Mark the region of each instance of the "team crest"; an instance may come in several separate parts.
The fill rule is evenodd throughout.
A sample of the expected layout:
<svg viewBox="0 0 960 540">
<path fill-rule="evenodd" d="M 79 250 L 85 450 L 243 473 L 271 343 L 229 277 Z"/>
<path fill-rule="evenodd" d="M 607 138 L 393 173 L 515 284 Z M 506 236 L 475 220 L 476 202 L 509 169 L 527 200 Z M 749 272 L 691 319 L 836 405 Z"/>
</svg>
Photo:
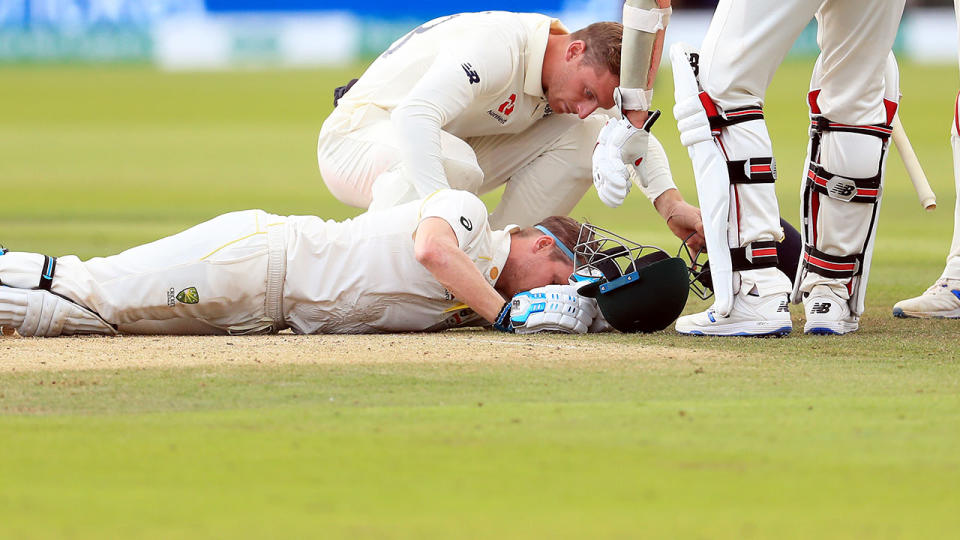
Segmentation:
<svg viewBox="0 0 960 540">
<path fill-rule="evenodd" d="M 180 302 L 186 304 L 197 304 L 199 301 L 199 293 L 195 287 L 189 287 L 184 289 L 177 294 L 176 299 Z"/>
</svg>

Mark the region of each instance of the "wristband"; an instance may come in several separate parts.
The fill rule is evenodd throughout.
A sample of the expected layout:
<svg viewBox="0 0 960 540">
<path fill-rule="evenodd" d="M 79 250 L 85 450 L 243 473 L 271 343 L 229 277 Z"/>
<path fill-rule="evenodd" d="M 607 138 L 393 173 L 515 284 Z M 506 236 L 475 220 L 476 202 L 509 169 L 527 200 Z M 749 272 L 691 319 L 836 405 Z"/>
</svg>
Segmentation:
<svg viewBox="0 0 960 540">
<path fill-rule="evenodd" d="M 506 301 L 497 316 L 493 326 L 497 330 L 509 333 L 514 333 L 514 329 L 510 317 L 512 301 Z"/>
</svg>

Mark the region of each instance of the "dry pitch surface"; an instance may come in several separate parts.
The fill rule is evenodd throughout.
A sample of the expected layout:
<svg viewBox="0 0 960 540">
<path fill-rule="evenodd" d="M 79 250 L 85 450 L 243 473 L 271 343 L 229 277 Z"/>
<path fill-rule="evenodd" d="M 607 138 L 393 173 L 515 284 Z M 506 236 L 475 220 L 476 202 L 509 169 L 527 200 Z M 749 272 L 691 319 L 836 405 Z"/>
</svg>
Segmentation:
<svg viewBox="0 0 960 540">
<path fill-rule="evenodd" d="M 682 363 L 705 359 L 705 353 L 666 347 L 572 336 L 509 336 L 488 331 L 463 330 L 434 334 L 345 335 L 306 336 L 289 334 L 265 336 L 147 336 L 40 338 L 3 337 L 0 341 L 0 373 L 39 371 L 258 365 L 343 365 L 381 363 L 444 363 L 459 364 L 524 363 L 547 367 L 552 363 L 564 364 L 577 363 L 586 366 L 642 358 L 657 362 Z M 729 356 L 721 352 L 707 352 L 706 357 Z"/>
</svg>

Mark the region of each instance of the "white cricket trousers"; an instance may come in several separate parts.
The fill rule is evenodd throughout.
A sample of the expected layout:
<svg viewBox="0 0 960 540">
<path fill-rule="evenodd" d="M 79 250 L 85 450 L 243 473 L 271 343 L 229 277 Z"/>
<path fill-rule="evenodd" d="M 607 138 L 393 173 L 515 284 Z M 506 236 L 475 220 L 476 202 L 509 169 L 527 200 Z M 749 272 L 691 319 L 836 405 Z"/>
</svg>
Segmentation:
<svg viewBox="0 0 960 540">
<path fill-rule="evenodd" d="M 261 210 L 248 210 L 225 214 L 169 237 L 127 250 L 117 255 L 83 261 L 74 256 L 59 257 L 51 290 L 93 310 L 124 333 L 167 334 L 234 334 L 275 332 L 285 328 L 282 310 L 282 294 L 286 263 L 285 254 L 286 218 L 269 214 Z M 194 293 L 200 302 L 194 303 Z"/>
<path fill-rule="evenodd" d="M 490 216 L 491 225 L 495 230 L 511 224 L 530 226 L 551 215 L 567 215 L 592 185 L 592 152 L 606 117 L 597 114 L 582 121 L 574 115 L 553 115 L 540 120 L 522 133 L 474 137 L 463 139 L 441 130 L 441 158 L 450 187 L 482 195 L 506 183 L 502 200 Z M 342 202 L 360 208 L 368 208 L 371 202 L 374 183 L 382 174 L 399 174 L 400 154 L 389 111 L 370 105 L 352 109 L 342 106 L 335 109 L 324 123 L 318 139 L 318 164 L 325 183 L 333 195 Z"/>
<path fill-rule="evenodd" d="M 956 196 L 955 205 L 953 240 L 945 268 L 941 278 L 960 279 L 960 93 L 958 93 L 955 105 L 950 137 L 953 157 Z M 960 0 L 955 0 L 955 14 L 958 27 L 958 34 L 960 34 Z M 958 48 L 958 62 L 960 62 L 960 48 Z"/>
<path fill-rule="evenodd" d="M 761 105 L 775 72 L 798 37 L 814 16 L 818 15 L 818 43 L 822 52 L 821 92 L 818 102 L 822 115 L 836 122 L 859 125 L 885 122 L 885 111 L 882 103 L 884 66 L 896 35 L 905 0 L 720 0 L 701 49 L 701 82 L 712 99 L 725 110 Z"/>
</svg>

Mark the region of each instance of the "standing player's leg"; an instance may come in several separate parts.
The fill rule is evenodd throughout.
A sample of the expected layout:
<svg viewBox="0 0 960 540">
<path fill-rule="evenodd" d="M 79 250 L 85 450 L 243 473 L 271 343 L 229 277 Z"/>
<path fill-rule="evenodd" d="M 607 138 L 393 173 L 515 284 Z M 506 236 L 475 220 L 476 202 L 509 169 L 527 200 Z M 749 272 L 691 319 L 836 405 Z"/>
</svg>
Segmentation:
<svg viewBox="0 0 960 540">
<path fill-rule="evenodd" d="M 955 182 L 957 197 L 955 207 L 953 239 L 946 265 L 939 279 L 920 296 L 897 302 L 893 308 L 893 315 L 897 317 L 942 318 L 960 318 L 960 115 L 960 95 L 958 93 L 950 136 L 952 148 Z"/>
<path fill-rule="evenodd" d="M 893 315 L 897 317 L 929 317 L 960 318 L 960 93 L 958 93 L 955 105 L 950 138 L 952 149 L 956 191 L 956 196 L 953 239 L 946 265 L 940 278 L 920 296 L 898 302 L 894 305 Z M 955 0 L 955 14 L 959 33 L 960 31 L 960 0 Z M 958 50 L 958 61 L 960 61 L 960 50 Z"/>
<path fill-rule="evenodd" d="M 705 37 L 702 51 L 688 56 L 692 67 L 698 71 L 703 92 L 697 95 L 691 81 L 689 95 L 677 95 L 678 122 L 688 112 L 693 116 L 707 114 L 713 141 L 689 141 L 695 171 L 717 298 L 714 306 L 702 313 L 681 317 L 676 324 L 677 332 L 694 335 L 783 335 L 793 330 L 787 305 L 791 288 L 790 280 L 777 269 L 776 243 L 783 238 L 775 189 L 776 167 L 762 109 L 765 93 L 777 68 L 802 30 L 814 16 L 821 1 L 721 0 Z"/>
<path fill-rule="evenodd" d="M 808 158 L 809 164 L 802 197 L 804 253 L 794 289 L 794 302 L 804 302 L 806 317 L 805 332 L 816 334 L 843 334 L 857 330 L 862 312 L 882 191 L 882 183 L 892 122 L 899 98 L 898 75 L 890 53 L 903 9 L 903 0 L 877 0 L 866 4 L 830 0 L 818 12 L 820 27 L 818 39 L 822 52 L 815 68 L 809 99 L 812 121 Z"/>
<path fill-rule="evenodd" d="M 521 133 L 469 138 L 468 142 L 474 150 L 483 173 L 483 182 L 478 190 L 481 194 L 506 184 L 502 198 L 490 218 L 491 227 L 498 228 L 511 224 L 530 226 L 552 215 L 567 215 L 592 185 L 591 158 L 597 135 L 607 117 L 592 116 L 582 120 L 572 115 L 553 115 L 539 121 Z"/>
<path fill-rule="evenodd" d="M 9 252 L 0 257 L 0 293 L 4 298 L 4 309 L 0 311 L 0 325 L 18 327 L 22 335 L 50 336 L 77 333 L 114 333 L 117 327 L 120 331 L 194 334 L 267 332 L 282 329 L 283 319 L 279 303 L 285 266 L 284 219 L 257 210 L 226 214 L 170 237 L 130 249 L 117 255 L 83 261 L 74 256 L 54 258 L 33 253 Z M 86 322 L 73 328 L 68 324 L 71 317 Z"/>
</svg>

